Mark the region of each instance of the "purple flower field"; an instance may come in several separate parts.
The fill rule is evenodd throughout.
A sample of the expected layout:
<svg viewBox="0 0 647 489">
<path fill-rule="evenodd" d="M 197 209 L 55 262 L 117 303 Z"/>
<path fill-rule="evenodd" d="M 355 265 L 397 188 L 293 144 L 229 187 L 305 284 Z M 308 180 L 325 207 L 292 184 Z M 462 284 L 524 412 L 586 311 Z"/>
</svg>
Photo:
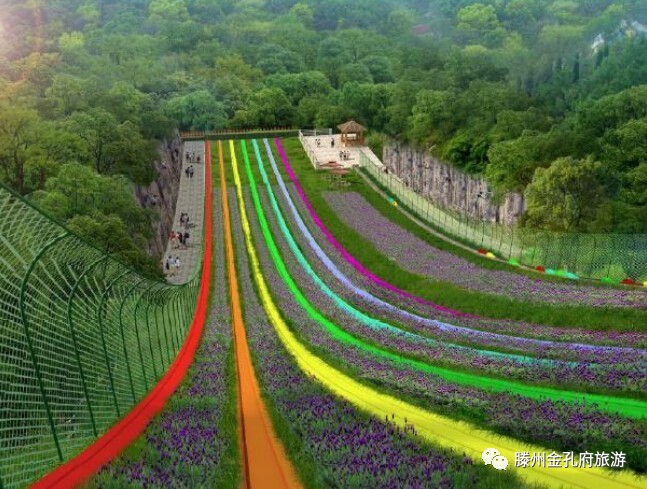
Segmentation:
<svg viewBox="0 0 647 489">
<path fill-rule="evenodd" d="M 620 346 L 632 348 L 647 348 L 647 336 L 643 333 L 589 330 L 577 328 L 564 328 L 532 324 L 520 321 L 503 319 L 497 319 L 452 315 L 435 310 L 425 305 L 405 299 L 372 283 L 343 260 L 335 260 L 339 269 L 355 283 L 377 297 L 393 304 L 422 316 L 435 319 L 457 325 L 475 329 L 508 335 L 560 342 L 568 342 L 598 345 Z M 337 250 L 328 242 L 323 234 L 308 217 L 304 220 L 310 231 L 324 251 L 332 258 L 338 256 Z M 307 212 L 292 184 L 287 184 L 288 189 L 302 216 L 307 216 Z M 288 217 L 287 207 L 283 206 L 285 216 Z M 305 245 L 301 248 L 307 253 L 309 248 Z M 311 263 L 317 263 L 315 258 Z"/>
<path fill-rule="evenodd" d="M 459 482 L 465 487 L 524 487 L 510 474 L 493 474 L 460 455 L 434 449 L 420 442 L 411 434 L 407 435 L 389 423 L 379 421 L 359 412 L 346 402 L 335 397 L 317 383 L 302 374 L 281 345 L 257 299 L 247 266 L 247 258 L 235 200 L 232 199 L 232 216 L 237 259 L 243 297 L 247 298 L 244 305 L 247 331 L 257 367 L 262 390 L 282 421 L 283 427 L 299 445 L 289 444 L 286 448 L 290 457 L 305 460 L 312 469 L 309 479 L 312 487 L 361 487 L 390 488 L 394 487 L 419 488 L 432 486 L 452 488 Z M 254 218 L 252 214 L 251 219 L 254 228 Z"/>
<path fill-rule="evenodd" d="M 345 287 L 340 282 L 323 263 L 312 249 L 309 243 L 298 227 L 292 212 L 286 210 L 283 214 L 293 232 L 293 236 L 315 271 L 336 293 L 350 304 L 376 318 L 395 324 L 402 324 L 407 329 L 423 336 L 428 336 L 441 341 L 502 350 L 512 353 L 528 355 L 533 357 L 591 363 L 605 363 L 619 365 L 623 363 L 638 364 L 647 362 L 647 353 L 641 350 L 598 347 L 588 345 L 584 346 L 562 342 L 547 344 L 534 339 L 490 333 L 480 330 L 477 325 L 461 330 L 439 327 L 431 320 L 421 315 L 418 320 L 410 316 L 401 308 L 397 310 L 381 306 L 374 301 L 370 301 Z M 280 195 L 279 202 L 284 210 L 288 207 L 281 192 L 276 191 Z M 470 318 L 474 322 L 487 320 L 480 318 Z M 457 323 L 455 317 L 451 323 Z M 346 272 L 351 267 L 347 265 Z M 279 235 L 280 230 L 274 232 Z"/>
<path fill-rule="evenodd" d="M 587 390 L 641 392 L 647 391 L 647 378 L 644 371 L 646 356 L 623 358 L 619 355 L 615 363 L 594 365 L 586 363 L 573 364 L 560 361 L 542 361 L 538 359 L 523 360 L 514 358 L 481 354 L 469 348 L 453 347 L 444 343 L 426 344 L 409 337 L 397 336 L 387 331 L 368 328 L 356 319 L 337 307 L 331 299 L 325 295 L 296 261 L 280 231 L 268 204 L 264 203 L 268 220 L 273 228 L 273 233 L 280 249 L 284 250 L 283 257 L 292 275 L 302 291 L 319 310 L 346 330 L 356 336 L 435 365 L 445 366 L 469 371 L 474 370 L 499 377 L 522 380 L 527 382 L 569 386 L 573 386 Z M 577 350 L 571 354 L 577 358 Z M 251 198 L 248 203 L 251 208 Z M 642 358 L 642 363 L 636 360 Z"/>
<path fill-rule="evenodd" d="M 627 307 L 647 309 L 647 292 L 641 289 L 617 289 L 594 287 L 578 284 L 566 284 L 531 278 L 511 272 L 486 269 L 443 250 L 437 249 L 404 229 L 384 216 L 367 202 L 362 195 L 352 192 L 324 192 L 324 197 L 331 208 L 340 219 L 369 241 L 386 257 L 392 260 L 405 270 L 457 285 L 470 290 L 507 296 L 523 300 L 544 302 L 558 304 L 577 304 L 600 307 Z"/>
<path fill-rule="evenodd" d="M 224 454 L 235 441 L 223 432 L 222 415 L 226 403 L 236 401 L 228 399 L 227 366 L 231 342 L 230 316 L 226 290 L 222 221 L 219 193 L 216 189 L 214 201 L 214 246 L 215 279 L 212 304 L 200 347 L 196 355 L 196 359 L 185 380 L 160 416 L 155 418 L 144 434 L 119 458 L 109 465 L 103 468 L 93 481 L 95 487 L 215 487 L 224 484 L 223 475 L 237 477 L 235 472 L 224 470 L 220 463 Z"/>
<path fill-rule="evenodd" d="M 369 354 L 336 342 L 312 320 L 294 300 L 274 269 L 253 214 L 250 210 L 250 218 L 256 246 L 264 272 L 275 298 L 296 332 L 319 352 L 335 360 L 340 368 L 347 368 L 353 377 L 386 389 L 399 397 L 409 398 L 415 403 L 435 411 L 474 422 L 494 431 L 541 444 L 555 449 L 572 450 L 568 447 L 594 447 L 599 450 L 622 446 L 628 455 L 629 464 L 636 470 L 644 472 L 647 468 L 644 461 L 647 450 L 645 438 L 646 422 L 603 413 L 591 405 L 575 404 L 545 400 L 539 401 L 505 393 L 497 393 L 447 382 L 437 377 L 412 370 L 395 362 L 384 360 L 377 360 Z M 287 257 L 287 246 L 282 239 L 277 239 L 277 245 L 284 251 L 284 258 L 300 287 L 306 292 L 306 284 L 309 280 L 296 273 L 295 265 Z M 318 302 L 314 304 L 328 315 L 333 312 L 330 307 Z M 275 223 L 270 219 L 270 224 L 277 230 Z M 348 327 L 348 319 L 343 325 Z"/>
</svg>

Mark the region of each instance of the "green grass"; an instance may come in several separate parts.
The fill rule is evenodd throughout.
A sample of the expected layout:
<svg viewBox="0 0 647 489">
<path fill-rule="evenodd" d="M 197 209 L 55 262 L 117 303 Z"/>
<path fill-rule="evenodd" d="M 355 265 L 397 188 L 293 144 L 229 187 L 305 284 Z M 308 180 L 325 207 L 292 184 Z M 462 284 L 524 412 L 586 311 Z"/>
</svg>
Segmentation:
<svg viewBox="0 0 647 489">
<path fill-rule="evenodd" d="M 273 397 L 267 393 L 261 383 L 261 392 L 277 436 L 285 448 L 288 456 L 295 468 L 304 487 L 313 488 L 322 488 L 335 487 L 335 481 L 329 479 L 318 470 L 318 466 L 299 432 L 298 428 L 291 425 L 280 412 Z M 478 464 L 471 467 L 479 476 L 478 488 L 540 487 L 538 486 L 529 486 L 523 483 L 511 473 L 505 475 L 491 471 L 488 467 Z M 343 365 L 348 370 L 347 366 L 329 353 L 308 345 L 307 348 L 330 360 L 330 364 Z M 456 457 L 461 455 L 436 446 L 430 443 L 416 439 L 418 444 L 431 447 L 438 452 Z M 279 311 L 282 317 L 302 343 L 303 339 L 290 319 L 285 316 L 284 311 Z M 317 395 L 322 390 L 329 391 L 317 382 L 313 380 L 313 385 L 307 388 Z M 243 157 L 239 143 L 235 143 L 235 149 L 239 165 L 242 165 Z M 241 183 L 244 189 L 250 185 L 245 171 L 240 171 Z M 461 483 L 462 474 L 455 474 L 454 487 L 470 487 Z M 252 350 L 252 360 L 258 376 L 260 371 L 257 355 Z M 247 209 L 249 220 L 253 223 L 256 217 L 254 207 L 250 206 Z M 291 364 L 295 365 L 294 360 L 281 343 L 281 352 L 288 357 Z M 250 275 L 250 270 L 243 270 L 236 259 L 236 265 L 239 275 L 243 274 Z M 252 280 L 252 285 L 257 297 L 261 297 L 256 282 Z M 225 155 L 225 161 L 227 165 L 227 173 L 231 172 L 229 155 Z M 245 252 L 245 243 L 239 243 L 235 248 L 241 252 Z M 260 178 L 260 171 L 253 164 L 254 176 Z M 241 293 L 241 307 L 245 310 L 244 297 Z M 379 388 L 384 393 L 387 389 Z M 362 417 L 370 417 L 362 413 Z M 355 374 L 357 379 L 357 372 L 352 370 Z"/>
<path fill-rule="evenodd" d="M 380 253 L 373 244 L 343 222 L 331 209 L 323 197 L 322 192 L 332 190 L 325 174 L 314 170 L 298 139 L 292 138 L 281 141 L 310 201 L 326 225 L 344 247 L 372 272 L 400 288 L 444 306 L 495 319 L 509 319 L 562 327 L 579 327 L 604 331 L 642 331 L 647 323 L 647 313 L 629 308 L 594 308 L 589 306 L 544 304 L 466 290 L 450 283 L 437 281 L 404 270 Z M 346 178 L 351 183 L 347 190 L 358 192 L 388 218 L 410 230 L 417 226 L 403 215 L 387 205 L 383 198 L 378 194 L 358 175 L 351 175 Z M 469 255 L 466 251 L 442 241 L 443 248 L 460 256 Z M 487 260 L 487 268 L 508 270 L 513 268 Z M 426 240 L 436 247 L 436 243 L 428 234 Z M 416 235 L 425 232 L 418 228 Z M 478 265 L 484 265 L 478 260 Z"/>
</svg>

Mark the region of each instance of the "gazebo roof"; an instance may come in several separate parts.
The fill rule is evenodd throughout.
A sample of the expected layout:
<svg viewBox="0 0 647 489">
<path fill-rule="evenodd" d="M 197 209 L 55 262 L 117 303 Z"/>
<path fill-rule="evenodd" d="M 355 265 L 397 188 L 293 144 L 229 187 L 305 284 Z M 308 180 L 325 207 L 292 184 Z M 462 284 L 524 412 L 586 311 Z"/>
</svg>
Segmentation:
<svg viewBox="0 0 647 489">
<path fill-rule="evenodd" d="M 353 120 L 341 124 L 336 127 L 343 133 L 360 133 L 366 130 L 363 126 Z"/>
</svg>

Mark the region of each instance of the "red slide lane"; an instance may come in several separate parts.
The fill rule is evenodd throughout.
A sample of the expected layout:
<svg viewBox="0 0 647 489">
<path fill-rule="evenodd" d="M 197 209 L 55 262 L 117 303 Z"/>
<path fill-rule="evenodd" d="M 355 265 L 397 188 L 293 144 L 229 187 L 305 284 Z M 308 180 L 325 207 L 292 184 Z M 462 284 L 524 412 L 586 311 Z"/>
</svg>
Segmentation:
<svg viewBox="0 0 647 489">
<path fill-rule="evenodd" d="M 194 359 L 195 353 L 199 345 L 207 315 L 208 301 L 210 291 L 212 260 L 212 198 L 211 175 L 211 149 L 209 141 L 206 141 L 205 174 L 204 252 L 203 265 L 197 304 L 193 320 L 187 338 L 176 359 L 167 372 L 149 394 L 120 421 L 78 456 L 62 465 L 31 486 L 34 489 L 51 489 L 55 488 L 66 489 L 79 485 L 86 481 L 104 465 L 117 456 L 144 431 L 151 419 L 162 410 L 167 401 L 181 382 Z"/>
</svg>

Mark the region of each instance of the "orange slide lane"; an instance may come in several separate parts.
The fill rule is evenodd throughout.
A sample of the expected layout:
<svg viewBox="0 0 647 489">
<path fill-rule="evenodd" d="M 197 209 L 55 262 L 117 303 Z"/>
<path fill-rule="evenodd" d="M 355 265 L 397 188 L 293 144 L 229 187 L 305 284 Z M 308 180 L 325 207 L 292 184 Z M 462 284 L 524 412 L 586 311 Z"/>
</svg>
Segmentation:
<svg viewBox="0 0 647 489">
<path fill-rule="evenodd" d="M 233 327 L 238 379 L 241 431 L 242 444 L 241 453 L 247 489 L 263 489 L 300 488 L 296 473 L 274 433 L 271 422 L 262 398 L 252 363 L 244 325 L 235 266 L 231 224 L 227 194 L 222 143 L 218 141 L 218 147 L 226 252 Z"/>
</svg>

